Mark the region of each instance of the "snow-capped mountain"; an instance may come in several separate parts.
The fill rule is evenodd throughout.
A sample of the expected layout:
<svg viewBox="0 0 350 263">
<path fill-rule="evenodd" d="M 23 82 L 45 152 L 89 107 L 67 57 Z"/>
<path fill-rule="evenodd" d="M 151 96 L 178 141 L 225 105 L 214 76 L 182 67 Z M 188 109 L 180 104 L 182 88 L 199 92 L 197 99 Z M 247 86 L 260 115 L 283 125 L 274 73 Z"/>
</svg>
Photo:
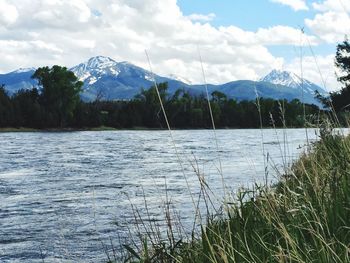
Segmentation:
<svg viewBox="0 0 350 263">
<path fill-rule="evenodd" d="M 84 82 L 83 92 L 82 97 L 86 100 L 93 100 L 98 96 L 104 99 L 129 99 L 134 97 L 143 88 L 148 88 L 153 85 L 155 79 L 158 83 L 163 82 L 169 82 L 169 92 L 171 93 L 182 86 L 187 86 L 187 85 L 179 81 L 169 78 L 159 76 L 151 73 L 151 72 L 127 62 L 117 62 L 108 57 L 98 56 L 91 58 L 87 61 L 80 64 L 70 69 L 80 80 Z"/>
<path fill-rule="evenodd" d="M 108 57 L 99 56 L 91 58 L 87 61 L 76 66 L 70 69 L 81 81 L 89 83 L 90 85 L 93 84 L 102 78 L 106 76 L 118 78 L 128 75 L 132 75 L 135 77 L 139 77 L 148 80 L 153 80 L 152 74 L 149 72 L 141 68 L 127 62 L 119 62 L 119 63 Z"/>
<path fill-rule="evenodd" d="M 25 69 L 21 68 L 19 69 L 6 74 L 0 74 L 0 85 L 4 84 L 7 91 L 10 95 L 14 94 L 16 92 L 21 89 L 30 89 L 36 86 L 37 82 L 30 77 L 35 73 L 35 68 L 27 68 Z"/>
<path fill-rule="evenodd" d="M 82 99 L 86 101 L 92 101 L 97 98 L 106 100 L 121 99 L 130 99 L 140 92 L 142 88 L 147 89 L 154 84 L 153 77 L 157 83 L 168 82 L 168 92 L 171 96 L 179 88 L 189 91 L 192 94 L 205 94 L 205 85 L 194 85 L 183 79 L 171 75 L 171 77 L 163 77 L 152 73 L 142 68 L 127 62 L 117 62 L 109 57 L 97 56 L 69 69 L 74 72 L 79 79 L 84 82 L 83 91 L 81 94 Z M 234 98 L 238 100 L 255 100 L 257 94 L 262 98 L 284 99 L 290 100 L 298 99 L 307 103 L 320 104 L 314 99 L 316 89 L 323 95 L 327 94 L 323 89 L 307 80 L 303 80 L 295 74 L 288 72 L 274 70 L 259 81 L 241 80 L 235 81 L 220 85 L 207 84 L 210 93 L 216 90 L 224 93 L 230 98 Z M 12 94 L 20 89 L 28 89 L 38 85 L 31 77 L 35 71 L 34 67 L 29 69 L 21 69 L 5 74 L 0 74 L 0 84 L 4 84 L 9 93 Z"/>
<path fill-rule="evenodd" d="M 117 63 L 113 60 L 107 57 L 98 56 L 96 57 L 90 58 L 87 62 L 83 63 L 80 64 L 70 69 L 70 70 L 74 72 L 77 77 L 82 81 L 92 84 L 94 83 L 100 78 L 104 75 L 110 74 L 111 75 L 118 75 Z"/>
<path fill-rule="evenodd" d="M 126 74 L 130 73 L 130 70 L 138 71 L 136 74 L 140 77 L 150 80 L 153 78 L 150 73 L 127 62 L 121 62 L 119 63 L 108 57 L 98 56 L 91 58 L 87 61 L 76 66 L 70 69 L 70 70 L 74 72 L 77 77 L 82 81 L 91 85 L 93 84 L 102 78 L 108 76 L 117 78 L 119 74 Z"/>
<path fill-rule="evenodd" d="M 10 73 L 28 73 L 28 72 L 30 73 L 36 70 L 36 68 L 33 67 L 29 68 L 20 68 Z"/>
<path fill-rule="evenodd" d="M 316 90 L 322 94 L 326 94 L 326 92 L 322 88 L 311 82 L 298 76 L 297 74 L 291 72 L 278 70 L 272 70 L 269 74 L 259 80 L 263 82 L 268 82 L 277 85 L 281 85 L 286 86 L 293 89 L 297 89 L 306 93 L 308 93 L 314 95 L 314 94 Z"/>
</svg>

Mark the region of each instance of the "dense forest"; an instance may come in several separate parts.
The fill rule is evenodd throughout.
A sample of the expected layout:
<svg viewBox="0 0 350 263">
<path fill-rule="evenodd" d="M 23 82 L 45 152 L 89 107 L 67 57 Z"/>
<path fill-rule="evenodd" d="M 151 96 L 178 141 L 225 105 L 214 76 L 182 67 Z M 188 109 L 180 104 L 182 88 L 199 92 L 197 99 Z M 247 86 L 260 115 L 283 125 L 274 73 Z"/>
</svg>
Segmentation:
<svg viewBox="0 0 350 263">
<path fill-rule="evenodd" d="M 300 127 L 304 125 L 303 105 L 297 99 L 291 102 L 285 101 L 277 101 L 270 99 L 260 99 L 258 105 L 256 101 L 242 101 L 238 102 L 233 99 L 228 99 L 223 93 L 217 92 L 213 92 L 211 98 L 210 103 L 215 124 L 219 128 L 255 128 L 260 127 L 260 116 L 258 108 L 259 103 L 263 126 L 272 126 L 281 127 L 284 125 L 291 127 Z M 141 91 L 133 100 L 127 101 L 98 101 L 87 104 L 80 104 L 77 112 L 79 117 L 75 121 L 75 125 L 82 126 L 90 126 L 91 114 L 94 114 L 95 126 L 102 125 L 119 128 L 133 128 L 137 127 L 158 128 L 166 128 L 165 120 L 160 106 L 155 87 L 151 87 L 150 89 Z M 204 95 L 195 97 L 191 96 L 187 91 L 179 90 L 172 96 L 167 96 L 167 83 L 160 83 L 158 87 L 170 125 L 175 128 L 211 128 L 212 126 L 207 98 Z M 307 118 L 311 122 L 315 121 L 319 112 L 318 106 L 310 105 L 305 105 Z"/>
<path fill-rule="evenodd" d="M 82 85 L 71 72 L 64 68 L 56 66 L 52 68 L 39 68 L 32 77 L 37 78 L 42 89 L 20 90 L 12 96 L 8 96 L 4 86 L 0 87 L 0 127 L 26 127 L 42 129 L 53 128 L 89 128 L 103 126 L 118 128 L 166 128 L 164 117 L 155 87 L 147 89 L 141 89 L 139 94 L 129 101 L 96 101 L 87 103 L 80 100 L 78 96 Z M 261 122 L 264 127 L 274 127 L 301 127 L 306 123 L 317 123 L 320 111 L 316 105 L 304 105 L 298 100 L 289 101 L 283 100 L 278 101 L 262 98 L 256 101 L 238 101 L 227 98 L 225 94 L 216 91 L 211 94 L 210 103 L 216 127 L 221 128 L 259 128 Z M 167 83 L 161 83 L 157 85 L 169 121 L 172 128 L 211 128 L 211 122 L 208 102 L 206 96 L 191 96 L 187 91 L 179 90 L 172 95 L 167 94 Z"/>
</svg>

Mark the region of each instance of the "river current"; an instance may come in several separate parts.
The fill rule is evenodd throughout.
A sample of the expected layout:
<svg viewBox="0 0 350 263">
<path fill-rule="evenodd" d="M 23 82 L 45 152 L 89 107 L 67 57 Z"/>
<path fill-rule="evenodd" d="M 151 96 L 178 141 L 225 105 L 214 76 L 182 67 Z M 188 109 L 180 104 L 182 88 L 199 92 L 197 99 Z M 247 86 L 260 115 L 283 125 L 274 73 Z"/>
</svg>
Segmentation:
<svg viewBox="0 0 350 263">
<path fill-rule="evenodd" d="M 213 130 L 185 130 L 173 131 L 174 142 L 168 131 L 109 131 L 0 133 L 0 262 L 106 262 L 108 253 L 120 249 L 120 244 L 127 241 L 135 222 L 132 206 L 139 208 L 140 218 L 146 212 L 144 204 L 146 199 L 151 220 L 164 217 L 163 203 L 166 198 L 176 208 L 185 227 L 192 225 L 194 216 L 190 193 L 197 197 L 200 187 L 195 169 L 204 178 L 216 196 L 223 197 L 223 176 L 226 191 L 235 192 L 240 187 L 249 187 L 256 183 L 265 183 L 267 170 L 269 183 L 279 178 L 276 170 L 282 171 L 305 150 L 305 145 L 317 139 L 316 130 L 294 129 L 276 130 L 272 129 L 260 130 L 216 130 L 216 142 Z"/>
</svg>

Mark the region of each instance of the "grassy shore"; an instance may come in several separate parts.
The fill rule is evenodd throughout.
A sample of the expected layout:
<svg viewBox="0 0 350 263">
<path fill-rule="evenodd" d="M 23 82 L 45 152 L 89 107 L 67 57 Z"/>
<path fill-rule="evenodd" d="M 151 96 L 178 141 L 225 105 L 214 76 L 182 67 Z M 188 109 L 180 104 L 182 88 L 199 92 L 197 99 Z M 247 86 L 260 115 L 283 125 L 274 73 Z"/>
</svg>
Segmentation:
<svg viewBox="0 0 350 263">
<path fill-rule="evenodd" d="M 129 130 L 134 130 L 138 131 L 139 130 L 141 131 L 146 130 L 144 131 L 153 130 L 166 130 L 165 128 L 163 129 L 150 128 L 144 127 L 140 127 L 124 128 L 120 129 L 112 127 L 104 126 L 100 126 L 98 127 L 87 127 L 75 128 L 71 127 L 59 128 L 45 128 L 41 129 L 22 127 L 12 127 L 0 128 L 0 133 L 3 132 L 65 132 L 86 131 L 108 131 Z"/>
<path fill-rule="evenodd" d="M 121 128 L 117 128 L 105 126 L 100 126 L 98 127 L 88 127 L 74 128 L 70 127 L 64 128 L 45 128 L 41 129 L 24 127 L 6 127 L 0 128 L 0 133 L 3 132 L 65 132 L 86 131 L 120 131 L 124 130 L 141 131 L 164 131 L 168 129 L 164 128 L 153 128 L 141 127 Z M 215 128 L 218 130 L 243 129 L 246 130 L 253 130 L 258 128 L 252 128 L 226 127 L 224 128 Z M 171 129 L 174 130 L 200 130 L 211 129 L 209 128 L 180 128 L 182 129 L 175 128 Z M 270 127 L 265 127 L 262 129 L 277 129 L 272 127 L 268 126 Z M 292 129 L 301 129 L 303 128 L 293 127 L 289 127 Z M 309 128 L 313 128 L 315 127 L 311 127 Z"/>
<path fill-rule="evenodd" d="M 190 238 L 181 237 L 177 238 L 174 232 L 175 227 L 167 214 L 168 231 L 166 235 L 169 239 L 160 241 L 151 235 L 156 235 L 150 228 L 148 234 L 141 237 L 142 245 L 138 247 L 124 246 L 127 253 L 127 262 L 209 262 L 213 263 L 246 262 L 337 262 L 341 263 L 350 262 L 350 138 L 335 134 L 331 130 L 323 129 L 321 133 L 321 140 L 313 145 L 311 150 L 303 155 L 292 166 L 289 172 L 286 172 L 274 186 L 258 186 L 253 190 L 241 190 L 235 199 L 223 203 L 224 211 L 220 216 L 209 216 L 207 222 L 201 225 L 200 235 L 194 235 Z"/>
<path fill-rule="evenodd" d="M 21 127 L 14 127 L 0 128 L 0 132 L 63 132 L 86 131 L 102 131 L 119 130 L 117 129 L 112 127 L 100 126 L 101 127 L 85 128 L 52 128 L 40 129 Z"/>
<path fill-rule="evenodd" d="M 7 128 L 0 128 L 0 132 L 32 132 L 39 131 L 38 129 L 30 128 L 18 127 L 20 128 L 9 127 L 5 127 Z"/>
</svg>

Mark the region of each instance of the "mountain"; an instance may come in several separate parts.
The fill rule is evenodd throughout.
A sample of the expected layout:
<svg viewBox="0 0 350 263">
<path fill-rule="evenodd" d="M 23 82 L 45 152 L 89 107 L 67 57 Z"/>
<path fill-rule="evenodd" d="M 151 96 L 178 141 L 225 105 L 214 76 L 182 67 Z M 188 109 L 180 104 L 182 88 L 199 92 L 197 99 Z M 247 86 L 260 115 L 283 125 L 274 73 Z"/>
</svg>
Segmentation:
<svg viewBox="0 0 350 263">
<path fill-rule="evenodd" d="M 274 70 L 264 77 L 260 79 L 261 82 L 265 82 L 272 83 L 272 84 L 285 86 L 300 92 L 303 98 L 307 101 L 315 96 L 315 91 L 317 91 L 322 95 L 326 95 L 327 93 L 325 90 L 313 83 L 307 80 L 300 77 L 294 73 L 286 71 Z"/>
<path fill-rule="evenodd" d="M 141 88 L 148 88 L 154 84 L 153 78 L 153 74 L 151 72 L 136 66 L 127 62 L 117 62 L 110 58 L 101 56 L 97 56 L 89 59 L 89 60 L 70 69 L 74 72 L 79 79 L 84 82 L 82 97 L 86 100 L 93 100 L 97 97 L 105 99 L 130 99 L 140 92 Z M 164 82 L 168 82 L 169 86 L 169 92 L 174 93 L 178 88 L 183 87 L 188 89 L 188 85 L 180 81 L 169 78 L 154 75 L 154 77 L 157 83 Z"/>
<path fill-rule="evenodd" d="M 0 85 L 5 83 L 5 87 L 9 94 L 11 95 L 17 91 L 21 89 L 30 89 L 37 85 L 37 82 L 30 77 L 35 73 L 35 68 L 27 68 L 25 69 L 21 68 L 17 70 L 6 74 L 0 74 Z"/>
<path fill-rule="evenodd" d="M 96 56 L 70 69 L 74 72 L 79 79 L 84 82 L 83 91 L 81 95 L 82 99 L 86 101 L 91 101 L 97 98 L 109 100 L 118 99 L 130 99 L 140 92 L 141 88 L 147 89 L 153 85 L 153 74 L 149 71 L 127 62 L 117 62 L 108 57 Z M 327 94 L 323 89 L 307 80 L 302 79 L 292 72 L 274 70 L 258 81 L 240 80 L 218 85 L 207 84 L 209 93 L 216 90 L 224 93 L 230 98 L 234 98 L 238 100 L 254 100 L 258 93 L 259 97 L 291 100 L 296 98 L 307 103 L 319 104 L 314 98 L 315 89 L 323 95 Z M 12 94 L 20 89 L 32 88 L 37 83 L 30 78 L 36 69 L 21 69 L 10 73 L 0 75 L 0 84 L 5 84 L 6 89 Z M 173 94 L 177 89 L 182 88 L 188 91 L 192 94 L 196 95 L 205 93 L 205 85 L 193 85 L 184 79 L 171 75 L 171 77 L 163 77 L 155 74 L 154 77 L 157 83 L 164 82 L 168 82 L 169 89 L 169 93 Z"/>
<path fill-rule="evenodd" d="M 325 93 L 325 92 L 322 88 L 311 82 L 305 79 L 303 79 L 294 73 L 286 71 L 276 70 L 274 70 L 264 77 L 259 80 L 263 82 L 268 82 L 274 84 L 281 85 L 296 89 L 304 89 L 305 92 L 310 92 L 314 93 L 315 90 L 317 90 L 321 93 Z"/>
</svg>

